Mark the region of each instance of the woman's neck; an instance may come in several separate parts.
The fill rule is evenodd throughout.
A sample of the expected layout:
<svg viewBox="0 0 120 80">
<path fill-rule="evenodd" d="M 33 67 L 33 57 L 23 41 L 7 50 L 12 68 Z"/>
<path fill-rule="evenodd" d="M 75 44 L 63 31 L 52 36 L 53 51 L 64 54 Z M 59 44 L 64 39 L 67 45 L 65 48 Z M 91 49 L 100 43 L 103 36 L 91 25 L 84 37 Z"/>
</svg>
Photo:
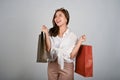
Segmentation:
<svg viewBox="0 0 120 80">
<path fill-rule="evenodd" d="M 67 25 L 59 27 L 59 32 L 58 36 L 61 37 L 63 37 L 64 32 L 67 30 Z"/>
</svg>

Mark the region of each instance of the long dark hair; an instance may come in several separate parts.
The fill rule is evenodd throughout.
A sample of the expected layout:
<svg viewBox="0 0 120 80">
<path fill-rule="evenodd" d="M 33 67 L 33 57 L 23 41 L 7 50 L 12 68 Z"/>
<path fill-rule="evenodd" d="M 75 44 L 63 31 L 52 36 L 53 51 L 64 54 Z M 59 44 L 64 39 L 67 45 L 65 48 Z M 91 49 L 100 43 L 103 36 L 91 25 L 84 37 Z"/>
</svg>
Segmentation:
<svg viewBox="0 0 120 80">
<path fill-rule="evenodd" d="M 54 20 L 57 12 L 60 11 L 64 14 L 67 20 L 67 23 L 66 24 L 70 23 L 69 22 L 69 17 L 70 19 L 69 13 L 66 9 L 62 8 L 58 9 L 57 9 L 54 14 L 52 21 L 53 26 L 54 27 L 50 28 L 49 32 L 50 36 L 54 36 L 54 37 L 58 35 L 59 31 L 59 27 L 57 25 Z"/>
</svg>

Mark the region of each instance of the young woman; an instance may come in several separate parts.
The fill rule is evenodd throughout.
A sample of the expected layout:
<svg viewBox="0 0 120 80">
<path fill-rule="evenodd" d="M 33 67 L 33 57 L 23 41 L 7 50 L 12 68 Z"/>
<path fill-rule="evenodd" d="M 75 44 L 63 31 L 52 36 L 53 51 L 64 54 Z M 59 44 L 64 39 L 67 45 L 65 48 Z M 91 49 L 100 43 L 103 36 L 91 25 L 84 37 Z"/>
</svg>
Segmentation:
<svg viewBox="0 0 120 80">
<path fill-rule="evenodd" d="M 73 63 L 74 59 L 76 56 L 81 44 L 86 40 L 86 39 L 85 35 L 83 35 L 78 39 L 77 40 L 77 36 L 70 30 L 68 26 L 69 20 L 69 14 L 67 10 L 63 8 L 59 8 L 61 9 L 57 9 L 54 14 L 52 22 L 53 23 L 53 27 L 49 30 L 48 29 L 44 24 L 42 27 L 42 31 L 45 32 L 46 36 L 46 41 L 47 51 L 49 52 L 51 56 L 49 60 L 48 67 L 48 80 L 74 80 L 74 65 Z"/>
</svg>

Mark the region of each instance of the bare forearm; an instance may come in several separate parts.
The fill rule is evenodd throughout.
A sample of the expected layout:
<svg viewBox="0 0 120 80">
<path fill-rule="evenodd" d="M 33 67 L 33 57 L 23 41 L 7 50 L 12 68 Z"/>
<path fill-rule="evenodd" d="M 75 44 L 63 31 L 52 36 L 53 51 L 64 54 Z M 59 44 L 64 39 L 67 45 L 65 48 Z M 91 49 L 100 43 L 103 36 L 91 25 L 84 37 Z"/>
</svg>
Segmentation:
<svg viewBox="0 0 120 80">
<path fill-rule="evenodd" d="M 47 27 L 44 25 L 43 25 L 41 29 L 44 33 L 45 31 L 46 39 L 46 50 L 49 52 L 51 48 L 51 44 L 49 35 Z"/>
<path fill-rule="evenodd" d="M 51 48 L 51 44 L 49 35 L 50 34 L 46 33 L 46 48 L 48 52 L 49 52 Z"/>
<path fill-rule="evenodd" d="M 86 36 L 84 35 L 82 35 L 78 41 L 76 45 L 73 49 L 70 55 L 70 57 L 71 59 L 76 57 L 79 49 L 82 43 L 82 42 L 86 41 Z"/>
<path fill-rule="evenodd" d="M 81 42 L 83 41 L 79 40 L 76 45 L 73 49 L 70 55 L 70 57 L 71 59 L 75 58 L 81 45 L 83 43 Z"/>
</svg>

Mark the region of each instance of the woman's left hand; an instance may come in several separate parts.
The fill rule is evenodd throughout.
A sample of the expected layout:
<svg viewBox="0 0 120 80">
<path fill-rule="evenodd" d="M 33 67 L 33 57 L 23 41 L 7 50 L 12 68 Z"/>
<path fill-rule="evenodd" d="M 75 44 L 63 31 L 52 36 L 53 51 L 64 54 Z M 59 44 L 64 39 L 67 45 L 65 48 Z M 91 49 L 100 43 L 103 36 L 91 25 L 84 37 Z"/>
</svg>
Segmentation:
<svg viewBox="0 0 120 80">
<path fill-rule="evenodd" d="M 83 34 L 80 38 L 81 43 L 82 42 L 85 42 L 86 40 L 86 36 L 84 35 Z"/>
</svg>

